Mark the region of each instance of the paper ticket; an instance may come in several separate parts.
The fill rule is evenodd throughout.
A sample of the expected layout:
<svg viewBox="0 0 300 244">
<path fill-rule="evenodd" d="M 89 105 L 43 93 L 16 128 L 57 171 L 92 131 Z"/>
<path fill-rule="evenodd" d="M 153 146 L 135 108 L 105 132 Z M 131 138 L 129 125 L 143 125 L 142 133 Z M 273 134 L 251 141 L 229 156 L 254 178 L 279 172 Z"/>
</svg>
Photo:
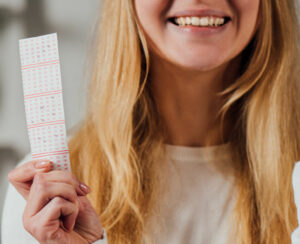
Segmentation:
<svg viewBox="0 0 300 244">
<path fill-rule="evenodd" d="M 31 149 L 32 159 L 48 159 L 54 162 L 54 169 L 70 171 L 70 162 L 66 134 L 62 92 L 60 65 L 58 49 L 57 33 L 45 35 L 31 38 L 23 39 L 19 41 L 22 74 L 24 98 L 26 117 L 28 132 Z"/>
</svg>

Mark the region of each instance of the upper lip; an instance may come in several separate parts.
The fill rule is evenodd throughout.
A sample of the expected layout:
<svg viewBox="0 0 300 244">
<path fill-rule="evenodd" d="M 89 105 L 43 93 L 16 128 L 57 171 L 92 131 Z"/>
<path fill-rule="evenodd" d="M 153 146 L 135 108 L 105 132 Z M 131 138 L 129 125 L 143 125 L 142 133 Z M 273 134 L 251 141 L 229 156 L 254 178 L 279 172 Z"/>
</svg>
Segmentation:
<svg viewBox="0 0 300 244">
<path fill-rule="evenodd" d="M 207 16 L 224 17 L 231 18 L 229 15 L 221 11 L 212 9 L 187 9 L 185 10 L 179 11 L 170 16 L 169 19 L 172 18 L 178 17 L 193 16 L 197 16 L 202 17 Z"/>
</svg>

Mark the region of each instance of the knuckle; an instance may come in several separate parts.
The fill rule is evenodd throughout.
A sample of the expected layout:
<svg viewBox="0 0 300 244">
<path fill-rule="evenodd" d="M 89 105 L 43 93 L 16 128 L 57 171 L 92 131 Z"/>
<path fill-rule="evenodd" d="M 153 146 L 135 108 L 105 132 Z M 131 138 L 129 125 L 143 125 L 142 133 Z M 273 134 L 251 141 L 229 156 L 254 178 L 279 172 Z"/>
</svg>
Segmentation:
<svg viewBox="0 0 300 244">
<path fill-rule="evenodd" d="M 33 190 L 40 195 L 45 196 L 49 193 L 49 190 L 47 181 L 38 179 L 39 180 L 34 180 L 33 184 L 34 186 L 35 187 L 31 189 L 35 189 Z"/>
<path fill-rule="evenodd" d="M 79 180 L 77 178 L 73 173 L 71 174 L 70 175 L 72 179 L 72 180 L 77 181 Z"/>
<path fill-rule="evenodd" d="M 31 226 L 31 232 L 30 232 L 35 238 L 41 242 L 45 242 L 47 239 L 43 231 L 42 232 L 42 227 L 39 223 L 38 221 L 34 221 Z"/>
<path fill-rule="evenodd" d="M 42 241 L 43 241 L 43 236 L 41 235 L 42 233 L 41 228 L 41 224 L 40 226 L 39 221 L 33 221 L 24 214 L 23 215 L 23 223 L 24 229 L 37 239 L 37 240 Z"/>
<path fill-rule="evenodd" d="M 65 178 L 67 183 L 71 185 L 75 184 L 74 183 L 72 176 L 70 174 L 66 174 Z"/>
<path fill-rule="evenodd" d="M 74 189 L 71 190 L 70 188 L 70 191 L 68 193 L 69 199 L 73 202 L 75 203 L 77 200 L 77 195 Z"/>
<path fill-rule="evenodd" d="M 74 203 L 75 204 L 75 208 L 77 215 L 80 209 L 80 203 L 78 199 L 79 198 L 77 198 Z"/>
<path fill-rule="evenodd" d="M 89 206 L 90 207 L 87 199 L 83 199 L 85 200 L 81 199 L 83 200 L 79 201 L 79 207 L 82 212 L 85 212 L 88 208 L 89 210 Z"/>
<path fill-rule="evenodd" d="M 40 232 L 40 227 L 39 229 L 40 225 L 36 223 L 39 221 L 35 221 L 33 222 L 29 225 L 29 230 L 28 230 L 32 235 L 37 237 L 37 236 Z"/>
<path fill-rule="evenodd" d="M 34 165 L 38 162 L 40 161 L 38 160 L 31 160 L 29 161 L 28 161 L 24 164 L 29 165 L 31 165 L 29 164 Z M 44 161 L 44 160 L 43 159 L 43 161 Z"/>
<path fill-rule="evenodd" d="M 68 172 L 64 172 L 65 176 L 65 179 L 68 184 L 73 185 L 74 185 L 74 180 L 77 180 L 75 179 L 74 178 L 72 174 Z"/>
<path fill-rule="evenodd" d="M 77 178 L 76 177 L 72 177 L 72 184 L 75 188 L 76 187 L 79 185 L 79 182 Z"/>
<path fill-rule="evenodd" d="M 23 225 L 25 230 L 31 233 L 31 227 L 29 219 L 25 213 L 24 211 L 22 218 Z"/>
<path fill-rule="evenodd" d="M 57 231 L 50 231 L 46 233 L 47 237 L 45 238 L 48 240 L 58 240 L 62 239 L 62 236 L 61 232 Z"/>
<path fill-rule="evenodd" d="M 31 193 L 33 190 L 33 194 L 37 195 L 43 198 L 43 199 L 47 197 L 49 193 L 49 191 L 47 187 L 47 184 L 45 182 L 41 183 L 35 184 L 35 187 L 30 190 Z"/>
<path fill-rule="evenodd" d="M 58 196 L 54 197 L 52 200 L 54 205 L 58 207 L 59 207 L 63 206 L 65 202 L 64 199 Z"/>
<path fill-rule="evenodd" d="M 73 179 L 71 173 L 63 171 L 58 171 L 60 172 L 56 172 L 61 175 L 61 176 L 64 180 L 63 181 L 68 184 L 73 185 Z"/>
<path fill-rule="evenodd" d="M 9 182 L 13 183 L 12 182 L 16 181 L 17 175 L 20 174 L 20 170 L 23 174 L 25 171 L 25 175 L 29 170 L 30 166 L 34 164 L 37 161 L 27 161 L 26 163 L 17 167 L 13 169 L 8 173 L 7 177 L 9 181 Z"/>
<path fill-rule="evenodd" d="M 44 181 L 45 181 L 45 175 L 46 174 L 40 172 L 36 173 L 34 177 L 34 181 L 39 181 L 37 182 Z"/>
<path fill-rule="evenodd" d="M 33 179 L 33 183 L 37 184 L 38 187 L 43 188 L 47 187 L 48 184 L 46 174 L 44 173 L 40 173 L 40 172 L 36 174 Z"/>
</svg>

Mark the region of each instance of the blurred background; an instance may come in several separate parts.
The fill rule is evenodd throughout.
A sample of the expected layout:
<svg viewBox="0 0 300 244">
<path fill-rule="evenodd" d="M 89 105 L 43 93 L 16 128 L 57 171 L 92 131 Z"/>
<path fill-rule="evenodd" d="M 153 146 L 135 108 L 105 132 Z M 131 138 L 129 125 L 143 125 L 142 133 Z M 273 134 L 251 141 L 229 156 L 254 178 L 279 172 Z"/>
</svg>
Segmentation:
<svg viewBox="0 0 300 244">
<path fill-rule="evenodd" d="M 71 128 L 79 122 L 84 115 L 86 89 L 87 81 L 86 77 L 88 54 L 88 49 L 91 43 L 93 29 L 96 23 L 100 6 L 100 0 L 5 0 L 0 0 L 0 220 L 7 183 L 7 174 L 24 156 L 30 152 L 25 116 L 19 54 L 19 48 L 18 43 L 19 39 L 37 36 L 56 32 L 58 36 L 59 53 L 61 64 L 63 95 L 67 130 Z"/>
</svg>

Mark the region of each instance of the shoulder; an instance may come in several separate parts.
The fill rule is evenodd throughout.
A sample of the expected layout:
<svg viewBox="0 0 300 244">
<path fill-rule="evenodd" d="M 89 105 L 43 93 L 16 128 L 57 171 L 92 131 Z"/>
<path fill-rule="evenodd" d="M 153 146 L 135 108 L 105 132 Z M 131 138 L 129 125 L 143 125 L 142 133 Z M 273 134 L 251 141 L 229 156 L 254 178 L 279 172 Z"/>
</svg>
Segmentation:
<svg viewBox="0 0 300 244">
<path fill-rule="evenodd" d="M 23 244 L 32 244 L 39 243 L 23 228 L 22 218 L 23 212 L 26 205 L 26 201 L 15 189 L 10 183 L 9 185 L 5 197 L 3 211 L 1 223 L 1 232 L 2 244 L 20 243 L 21 239 Z M 31 156 L 27 155 L 17 166 L 25 163 L 26 162 L 31 160 Z"/>
</svg>

